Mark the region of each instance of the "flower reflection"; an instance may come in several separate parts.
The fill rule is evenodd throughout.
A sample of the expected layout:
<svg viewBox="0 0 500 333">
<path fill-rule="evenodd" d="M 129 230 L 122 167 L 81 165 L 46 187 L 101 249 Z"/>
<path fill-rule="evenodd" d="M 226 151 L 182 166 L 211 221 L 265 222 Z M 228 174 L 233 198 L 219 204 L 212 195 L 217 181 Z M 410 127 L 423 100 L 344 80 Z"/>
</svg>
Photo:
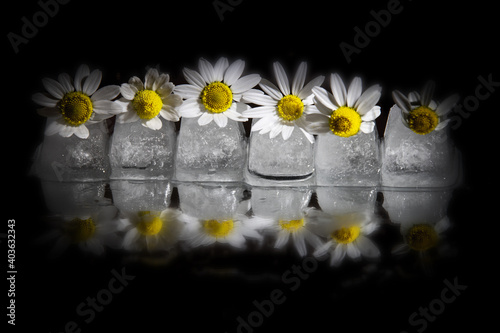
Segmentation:
<svg viewBox="0 0 500 333">
<path fill-rule="evenodd" d="M 121 228 L 126 231 L 123 241 L 123 247 L 127 250 L 140 250 L 145 249 L 149 251 L 169 250 L 174 246 L 182 229 L 182 225 L 179 221 L 179 216 L 180 212 L 176 209 L 168 208 L 162 211 L 151 211 L 127 212 L 123 213 L 124 218 L 120 219 Z"/>
<path fill-rule="evenodd" d="M 441 239 L 444 232 L 450 228 L 450 222 L 447 216 L 436 223 L 403 223 L 401 226 L 401 234 L 403 235 L 404 243 L 395 247 L 392 252 L 394 254 L 404 254 L 409 252 L 412 250 L 422 253 L 436 247 Z"/>
<path fill-rule="evenodd" d="M 376 245 L 367 237 L 375 231 L 379 225 L 372 214 L 364 213 L 351 213 L 334 216 L 325 215 L 318 218 L 323 235 L 328 239 L 327 242 L 317 247 L 313 255 L 320 258 L 330 254 L 330 265 L 337 266 L 343 261 L 346 256 L 355 259 L 360 259 L 362 256 L 370 258 L 375 258 L 380 256 L 380 252 Z"/>
<path fill-rule="evenodd" d="M 254 227 L 258 225 L 244 214 L 236 214 L 233 218 L 215 219 L 202 219 L 184 214 L 180 218 L 186 225 L 180 237 L 187 242 L 190 247 L 194 247 L 211 245 L 215 243 L 225 243 L 238 248 L 245 248 L 246 238 L 250 238 L 258 240 L 263 239 Z"/>
<path fill-rule="evenodd" d="M 41 238 L 41 242 L 55 242 L 50 254 L 55 257 L 60 255 L 64 252 L 71 246 L 76 246 L 84 252 L 89 252 L 96 255 L 102 255 L 105 251 L 105 247 L 116 249 L 121 248 L 121 239 L 117 234 L 119 228 L 114 220 L 117 210 L 114 206 L 105 206 L 93 209 L 89 214 L 74 216 L 69 215 L 63 216 L 59 225 Z"/>
<path fill-rule="evenodd" d="M 307 208 L 297 216 L 292 219 L 288 218 L 278 218 L 269 220 L 268 225 L 265 230 L 276 233 L 276 240 L 273 247 L 278 249 L 282 248 L 288 243 L 291 237 L 294 246 L 299 255 L 302 257 L 307 254 L 307 249 L 306 242 L 314 248 L 315 248 L 321 245 L 322 243 L 319 237 L 310 230 L 311 223 L 310 222 L 310 216 L 314 214 L 315 208 Z"/>
</svg>

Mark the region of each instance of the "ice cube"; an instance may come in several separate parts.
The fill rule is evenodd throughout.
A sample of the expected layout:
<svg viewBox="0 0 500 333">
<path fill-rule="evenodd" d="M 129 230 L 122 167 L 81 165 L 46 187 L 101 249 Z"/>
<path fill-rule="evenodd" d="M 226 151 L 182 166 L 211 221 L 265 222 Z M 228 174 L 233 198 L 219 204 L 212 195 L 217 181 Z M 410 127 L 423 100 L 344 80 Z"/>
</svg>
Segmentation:
<svg viewBox="0 0 500 333">
<path fill-rule="evenodd" d="M 214 121 L 208 124 L 203 126 L 198 125 L 198 118 L 182 118 L 180 131 L 178 137 L 176 161 L 176 179 L 184 181 L 243 181 L 243 172 L 246 161 L 246 147 L 247 143 L 244 128 L 242 123 L 229 120 L 225 127 L 219 127 Z"/>
<path fill-rule="evenodd" d="M 312 194 L 312 190 L 306 187 L 282 188 L 266 188 L 254 187 L 252 190 L 252 195 L 251 199 L 253 214 L 260 217 L 290 220 L 300 218 L 304 215 L 304 211 L 308 205 Z"/>
<path fill-rule="evenodd" d="M 184 214 L 200 219 L 206 220 L 215 219 L 217 220 L 230 219 L 237 213 L 246 213 L 249 207 L 239 207 L 244 198 L 244 192 L 245 188 L 241 185 L 212 185 L 206 184 L 202 185 L 193 183 L 194 184 L 179 184 L 178 187 L 180 208 Z M 237 210 L 241 208 L 241 212 Z"/>
<path fill-rule="evenodd" d="M 366 212 L 373 213 L 375 208 L 376 196 L 375 188 L 371 187 L 362 188 L 346 187 L 317 187 L 316 192 L 319 206 L 323 212 L 332 215 L 341 215 L 345 214 Z"/>
<path fill-rule="evenodd" d="M 457 182 L 458 175 L 458 162 L 459 156 L 448 133 L 447 128 L 424 135 L 416 134 L 402 123 L 401 110 L 395 104 L 391 109 L 387 123 L 383 140 L 381 177 L 383 186 L 398 187 L 439 187 L 450 186 Z"/>
<path fill-rule="evenodd" d="M 383 193 L 384 199 L 383 206 L 389 215 L 392 222 L 396 224 L 407 223 L 433 223 L 437 222 L 447 215 L 447 208 L 452 194 L 452 190 L 421 190 L 407 191 L 384 189 Z"/>
<path fill-rule="evenodd" d="M 140 121 L 125 123 L 115 123 L 114 132 L 111 139 L 110 159 L 112 170 L 111 179 L 167 179 L 172 177 L 173 172 L 176 141 L 175 124 L 160 117 L 162 124 L 161 130 L 153 130 L 142 125 Z"/>
<path fill-rule="evenodd" d="M 370 133 L 366 133 L 360 132 L 353 136 L 349 137 L 341 137 L 331 133 L 319 134 L 316 141 L 315 159 L 316 175 L 316 181 L 318 185 L 353 186 L 375 186 L 379 184 L 379 176 L 381 164 L 380 160 L 379 139 L 376 128 Z"/>
<path fill-rule="evenodd" d="M 110 185 L 115 206 L 122 212 L 158 211 L 162 211 L 168 208 L 170 204 L 171 192 L 171 186 L 169 181 L 164 180 L 148 181 L 126 180 L 111 180 Z"/>
<path fill-rule="evenodd" d="M 250 135 L 248 166 L 250 173 L 258 176 L 277 179 L 281 178 L 288 179 L 301 179 L 310 177 L 313 173 L 314 169 L 314 151 L 313 146 L 299 128 L 295 128 L 290 136 L 286 141 L 282 138 L 281 134 L 271 139 L 268 134 L 260 134 L 254 131 Z"/>
<path fill-rule="evenodd" d="M 36 173 L 42 180 L 59 181 L 99 181 L 108 180 L 110 173 L 110 166 L 108 152 L 109 134 L 104 122 L 88 125 L 86 125 L 89 131 L 89 137 L 86 139 L 81 139 L 74 135 L 70 137 L 63 137 L 57 134 L 50 136 L 45 136 L 38 159 L 36 162 Z"/>
</svg>

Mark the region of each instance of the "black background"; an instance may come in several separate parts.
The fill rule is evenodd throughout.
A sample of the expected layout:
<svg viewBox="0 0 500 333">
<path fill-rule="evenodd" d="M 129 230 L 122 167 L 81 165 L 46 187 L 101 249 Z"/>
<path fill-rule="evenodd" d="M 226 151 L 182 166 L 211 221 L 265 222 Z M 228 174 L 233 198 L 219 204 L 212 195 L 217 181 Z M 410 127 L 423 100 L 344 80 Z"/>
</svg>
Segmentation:
<svg viewBox="0 0 500 333">
<path fill-rule="evenodd" d="M 441 99 L 457 92 L 463 98 L 474 94 L 480 75 L 500 82 L 498 38 L 499 27 L 494 2 L 455 2 L 443 4 L 430 1 L 401 1 L 402 11 L 391 19 L 348 64 L 339 46 L 342 41 L 354 45 L 355 26 L 363 29 L 373 18 L 369 12 L 386 9 L 388 1 L 357 2 L 285 1 L 242 1 L 220 19 L 211 1 L 157 1 L 72 1 L 60 8 L 27 44 L 21 44 L 16 55 L 7 37 L 9 31 L 21 35 L 23 15 L 30 20 L 41 9 L 35 0 L 3 6 L 3 43 L 5 55 L 1 114 L 5 192 L 2 207 L 2 223 L 15 218 L 17 255 L 16 331 L 26 327 L 36 331 L 61 332 L 68 321 L 76 320 L 84 332 L 113 331 L 236 332 L 238 315 L 244 317 L 255 309 L 251 301 L 266 299 L 275 287 L 287 291 L 287 299 L 255 332 L 287 331 L 292 330 L 358 332 L 373 330 L 388 332 L 415 331 L 408 323 L 408 316 L 438 296 L 443 288 L 443 279 L 457 279 L 468 287 L 425 332 L 451 332 L 467 326 L 479 332 L 494 322 L 498 299 L 496 275 L 498 227 L 497 199 L 498 111 L 499 91 L 494 92 L 452 132 L 464 162 L 464 179 L 450 203 L 449 216 L 455 226 L 451 235 L 459 251 L 455 258 L 437 267 L 431 276 L 417 273 L 407 278 L 383 278 L 396 267 L 383 267 L 363 280 L 355 267 L 347 266 L 333 274 L 322 266 L 292 294 L 278 277 L 301 260 L 291 255 L 272 260 L 256 255 L 229 257 L 228 262 L 218 263 L 202 257 L 196 265 L 233 265 L 253 274 L 275 274 L 279 279 L 256 284 L 243 278 L 226 279 L 193 274 L 192 261 L 180 260 L 164 268 L 129 266 L 126 271 L 137 277 L 88 325 L 75 314 L 76 305 L 105 287 L 111 277 L 111 269 L 121 270 L 123 263 L 112 257 L 100 260 L 85 257 L 75 252 L 57 261 L 49 261 L 35 241 L 45 230 L 47 212 L 38 180 L 27 175 L 35 148 L 43 139 L 44 119 L 36 114 L 31 95 L 44 90 L 40 79 L 66 72 L 72 75 L 83 62 L 103 71 L 103 85 L 124 83 L 132 75 L 143 76 L 147 66 L 157 66 L 169 73 L 174 84 L 184 83 L 182 67 L 196 68 L 199 56 L 214 62 L 219 56 L 246 60 L 245 73 L 260 73 L 262 77 L 271 78 L 271 63 L 278 60 L 292 73 L 301 61 L 307 61 L 310 78 L 338 71 L 346 81 L 361 75 L 365 87 L 377 83 L 383 86 L 382 115 L 376 122 L 381 130 L 392 103 L 390 92 L 395 89 L 407 92 L 420 89 L 427 80 L 434 79 L 437 85 L 436 96 Z M 364 282 L 346 287 L 345 281 L 360 281 Z"/>
</svg>

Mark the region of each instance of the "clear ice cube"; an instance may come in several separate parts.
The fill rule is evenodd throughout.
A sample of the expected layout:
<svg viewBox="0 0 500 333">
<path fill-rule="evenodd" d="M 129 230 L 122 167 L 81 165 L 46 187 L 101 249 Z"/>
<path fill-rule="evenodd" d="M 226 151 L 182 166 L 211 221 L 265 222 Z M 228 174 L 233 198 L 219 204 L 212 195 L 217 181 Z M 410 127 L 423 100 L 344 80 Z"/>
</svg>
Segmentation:
<svg viewBox="0 0 500 333">
<path fill-rule="evenodd" d="M 198 125 L 198 118 L 182 118 L 178 139 L 176 161 L 176 174 L 175 179 L 183 181 L 243 181 L 243 172 L 246 161 L 246 148 L 247 142 L 244 128 L 242 123 L 229 120 L 226 126 L 221 128 L 214 121 L 208 124 L 203 126 Z"/>
<path fill-rule="evenodd" d="M 269 178 L 300 179 L 310 177 L 314 170 L 314 147 L 305 136 L 300 129 L 295 128 L 288 139 L 284 140 L 280 134 L 273 138 L 269 138 L 269 134 L 261 134 L 254 132 L 250 133 L 250 138 L 248 164 L 248 169 L 250 173 L 258 176 Z"/>
<path fill-rule="evenodd" d="M 316 181 L 318 185 L 351 186 L 375 186 L 379 184 L 379 175 L 381 166 L 380 157 L 379 138 L 376 128 L 370 133 L 366 133 L 360 132 L 352 137 L 341 137 L 331 133 L 319 134 L 316 141 L 315 159 L 316 175 Z"/>
<path fill-rule="evenodd" d="M 128 123 L 115 123 L 114 132 L 111 139 L 110 160 L 112 170 L 111 179 L 167 179 L 172 177 L 173 173 L 176 142 L 175 124 L 160 117 L 162 124 L 161 130 L 153 130 L 142 125 L 140 121 Z"/>
<path fill-rule="evenodd" d="M 112 180 L 110 183 L 110 187 L 112 192 L 114 204 L 121 212 L 159 211 L 163 211 L 169 207 L 172 190 L 169 181 L 163 180 L 148 181 L 126 180 Z"/>
<path fill-rule="evenodd" d="M 383 141 L 381 178 L 383 186 L 398 187 L 441 187 L 453 185 L 457 181 L 458 175 L 458 155 L 446 128 L 442 130 L 423 135 L 416 134 L 402 123 L 401 110 L 395 104 L 391 109 L 386 127 Z"/>
<path fill-rule="evenodd" d="M 74 135 L 70 137 L 63 137 L 57 134 L 45 137 L 37 159 L 35 168 L 37 176 L 44 180 L 57 181 L 101 181 L 109 179 L 110 171 L 110 166 L 108 154 L 109 134 L 104 122 L 88 125 L 86 125 L 89 131 L 89 137 L 86 139 L 81 139 Z"/>
</svg>

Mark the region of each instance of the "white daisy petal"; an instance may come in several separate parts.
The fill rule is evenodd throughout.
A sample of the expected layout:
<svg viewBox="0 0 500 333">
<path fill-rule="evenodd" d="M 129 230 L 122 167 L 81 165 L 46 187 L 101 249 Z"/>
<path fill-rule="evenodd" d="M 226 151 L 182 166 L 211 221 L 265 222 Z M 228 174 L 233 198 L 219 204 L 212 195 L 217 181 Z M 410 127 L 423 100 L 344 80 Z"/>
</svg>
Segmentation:
<svg viewBox="0 0 500 333">
<path fill-rule="evenodd" d="M 452 110 L 453 106 L 457 103 L 459 99 L 459 95 L 458 94 L 454 94 L 446 99 L 438 105 L 435 111 L 438 116 L 443 116 L 447 114 Z"/>
<path fill-rule="evenodd" d="M 305 256 L 307 253 L 307 252 L 304 235 L 302 233 L 298 232 L 293 232 L 295 233 L 292 233 L 293 242 L 298 252 L 301 257 Z"/>
<path fill-rule="evenodd" d="M 243 72 L 245 65 L 245 61 L 239 59 L 235 61 L 225 70 L 223 81 L 229 86 L 230 86 L 237 81 L 236 80 L 240 77 Z"/>
<path fill-rule="evenodd" d="M 372 109 L 379 100 L 381 96 L 381 87 L 378 85 L 374 85 L 367 89 L 359 98 L 356 103 L 354 107 L 358 113 L 362 116 Z"/>
<path fill-rule="evenodd" d="M 408 101 L 407 97 L 400 92 L 396 90 L 392 92 L 392 96 L 394 101 L 401 110 L 407 113 L 409 113 L 412 109 L 412 107 L 409 100 Z"/>
<path fill-rule="evenodd" d="M 283 231 L 279 231 L 278 234 L 274 247 L 275 248 L 282 248 L 288 241 L 290 233 Z"/>
<path fill-rule="evenodd" d="M 119 85 L 109 85 L 99 89 L 93 94 L 91 99 L 94 101 L 105 100 L 111 100 L 115 98 L 119 95 L 121 90 Z"/>
<path fill-rule="evenodd" d="M 420 102 L 421 100 L 421 105 L 428 106 L 429 106 L 430 103 L 432 99 L 433 93 L 434 95 L 435 86 L 435 82 L 431 81 L 428 81 L 424 87 L 422 92 Z"/>
<path fill-rule="evenodd" d="M 228 67 L 228 62 L 227 58 L 223 57 L 222 57 L 220 58 L 219 58 L 214 66 L 214 75 L 213 77 L 214 81 L 222 81 L 224 77 L 224 73 Z"/>
<path fill-rule="evenodd" d="M 357 102 L 359 97 L 361 96 L 362 90 L 362 83 L 361 78 L 357 77 L 355 77 L 352 81 L 348 89 L 347 96 L 347 106 L 350 107 L 354 107 L 355 103 Z"/>
<path fill-rule="evenodd" d="M 172 108 L 168 106 L 164 106 L 160 111 L 160 116 L 166 120 L 174 122 L 179 121 L 180 117 L 178 113 Z"/>
<path fill-rule="evenodd" d="M 82 88 L 82 92 L 88 95 L 89 96 L 93 95 L 99 86 L 101 82 L 102 77 L 102 73 L 100 70 L 96 69 L 96 70 L 92 71 L 89 76 L 84 79 L 83 87 Z"/>
<path fill-rule="evenodd" d="M 125 112 L 124 111 L 121 105 L 112 101 L 104 100 L 100 100 L 98 101 L 93 101 L 93 110 L 95 113 L 102 114 L 108 114 L 113 115 L 121 113 Z"/>
<path fill-rule="evenodd" d="M 171 82 L 166 82 L 159 86 L 155 89 L 155 90 L 160 97 L 163 98 L 172 94 L 172 93 L 175 89 L 175 85 Z"/>
<path fill-rule="evenodd" d="M 375 125 L 376 124 L 372 121 L 363 121 L 360 126 L 360 130 L 364 133 L 369 133 L 373 132 Z"/>
<path fill-rule="evenodd" d="M 162 125 L 162 121 L 157 117 L 153 117 L 152 119 L 146 120 L 142 120 L 142 125 L 149 128 L 153 130 L 157 130 L 161 129 Z"/>
<path fill-rule="evenodd" d="M 318 76 L 312 80 L 302 88 L 299 92 L 297 96 L 302 99 L 306 99 L 307 98 L 313 94 L 312 89 L 316 86 L 320 86 L 323 84 L 325 77 L 323 76 Z"/>
<path fill-rule="evenodd" d="M 328 240 L 330 241 L 326 242 L 318 247 L 317 247 L 313 253 L 313 256 L 321 258 L 321 257 L 325 256 L 328 251 L 331 248 L 332 244 L 332 240 Z"/>
<path fill-rule="evenodd" d="M 278 87 L 271 82 L 265 79 L 262 79 L 259 84 L 259 85 L 263 91 L 267 94 L 273 99 L 277 101 L 278 101 L 284 96 L 281 92 Z"/>
<path fill-rule="evenodd" d="M 43 80 L 42 78 L 42 83 L 47 92 L 51 94 L 53 96 L 59 99 L 61 99 L 64 95 L 64 89 L 62 85 L 57 81 L 49 78 L 44 78 Z"/>
<path fill-rule="evenodd" d="M 208 84 L 214 81 L 214 69 L 212 65 L 205 59 L 200 57 L 198 66 L 199 66 L 200 73 L 203 78 L 207 84 Z"/>
<path fill-rule="evenodd" d="M 117 122 L 122 123 L 128 123 L 137 121 L 141 118 L 137 115 L 137 113 L 133 111 L 128 111 L 117 115 L 116 120 Z"/>
<path fill-rule="evenodd" d="M 371 109 L 361 117 L 361 120 L 364 121 L 372 121 L 376 119 L 381 114 L 381 110 L 380 106 L 375 106 Z"/>
<path fill-rule="evenodd" d="M 259 131 L 267 128 L 273 125 L 274 123 L 274 121 L 272 116 L 265 116 L 267 117 L 263 117 L 257 121 L 252 123 L 252 126 L 251 131 Z"/>
<path fill-rule="evenodd" d="M 289 95 L 290 94 L 290 90 L 288 78 L 284 69 L 280 63 L 278 62 L 274 62 L 273 64 L 273 68 L 274 72 L 277 82 L 278 86 L 283 94 L 285 95 Z"/>
<path fill-rule="evenodd" d="M 266 106 L 276 106 L 277 104 L 276 100 L 255 90 L 256 89 L 251 89 L 243 94 L 243 98 L 245 101 L 259 105 Z"/>
<path fill-rule="evenodd" d="M 191 118 L 200 116 L 204 111 L 205 110 L 202 104 L 199 100 L 195 99 L 189 99 L 184 101 L 182 105 L 178 108 L 178 110 L 182 117 Z"/>
<path fill-rule="evenodd" d="M 260 118 L 275 114 L 276 110 L 276 106 L 263 106 L 259 107 L 255 107 L 243 112 L 242 114 L 244 117 L 253 118 Z"/>
<path fill-rule="evenodd" d="M 291 90 L 292 94 L 298 96 L 299 92 L 300 92 L 304 85 L 307 69 L 307 64 L 306 62 L 302 62 L 299 66 L 293 80 Z"/>
<path fill-rule="evenodd" d="M 120 92 L 123 97 L 128 100 L 133 100 L 138 90 L 137 89 L 134 85 L 123 83 L 120 87 Z"/>
<path fill-rule="evenodd" d="M 65 126 L 66 126 L 63 122 L 61 118 L 49 122 L 47 126 L 46 125 L 45 134 L 46 136 L 50 136 L 60 132 L 63 128 Z"/>
<path fill-rule="evenodd" d="M 294 125 L 284 125 L 281 132 L 283 139 L 286 140 L 290 137 L 293 132 L 293 131 L 295 127 Z"/>
<path fill-rule="evenodd" d="M 72 83 L 70 82 L 72 81 L 70 76 L 66 73 L 62 73 L 58 76 L 58 80 L 61 85 L 63 88 L 64 93 L 66 93 L 74 91 L 74 88 Z"/>
<path fill-rule="evenodd" d="M 359 258 L 361 254 L 357 246 L 356 247 L 353 243 L 349 243 L 347 244 L 346 245 L 347 249 L 346 250 L 348 256 L 353 259 Z"/>
<path fill-rule="evenodd" d="M 220 113 L 218 114 L 214 114 L 213 117 L 214 121 L 218 126 L 222 128 L 226 126 L 228 121 L 228 118 L 223 114 L 225 113 Z"/>
<path fill-rule="evenodd" d="M 333 96 L 338 106 L 345 106 L 347 102 L 346 97 L 347 95 L 345 86 L 342 80 L 339 75 L 335 73 L 336 74 L 331 74 L 330 83 Z"/>
<path fill-rule="evenodd" d="M 361 254 L 364 256 L 371 258 L 375 258 L 379 256 L 380 252 L 376 245 L 369 239 L 368 238 L 361 235 L 360 235 L 356 241 L 357 241 L 358 248 Z"/>
<path fill-rule="evenodd" d="M 32 96 L 32 100 L 37 104 L 41 106 L 50 107 L 56 107 L 58 101 L 50 98 L 45 95 L 41 93 L 36 93 Z"/>
<path fill-rule="evenodd" d="M 134 76 L 129 79 L 128 84 L 135 88 L 136 91 L 144 90 L 145 89 L 144 85 L 142 81 L 139 77 L 135 76 Z"/>
<path fill-rule="evenodd" d="M 338 108 L 334 105 L 333 100 L 334 96 L 327 91 L 323 88 L 318 86 L 312 88 L 312 92 L 313 92 L 316 99 L 318 101 L 322 104 L 327 108 L 331 110 L 334 110 Z"/>
<path fill-rule="evenodd" d="M 438 131 L 441 130 L 447 126 L 447 125 L 451 120 L 452 119 L 447 119 L 443 121 L 441 121 L 439 122 L 437 126 L 436 126 L 434 130 Z"/>
<path fill-rule="evenodd" d="M 184 68 L 183 71 L 184 76 L 187 82 L 191 84 L 202 88 L 205 86 L 205 82 L 202 76 L 197 72 L 188 68 Z"/>
<path fill-rule="evenodd" d="M 344 247 L 338 244 L 331 254 L 330 265 L 337 266 L 339 265 L 344 258 L 346 254 L 346 251 Z"/>
<path fill-rule="evenodd" d="M 206 112 L 204 112 L 198 119 L 198 124 L 201 126 L 207 125 L 208 124 L 214 120 L 213 114 Z"/>
<path fill-rule="evenodd" d="M 186 99 L 193 98 L 199 98 L 199 97 L 201 93 L 202 89 L 201 87 L 189 84 L 181 84 L 183 85 L 178 85 L 174 87 L 174 92 L 182 96 L 182 98 Z"/>
<path fill-rule="evenodd" d="M 283 124 L 279 122 L 280 123 L 276 123 L 274 127 L 271 129 L 270 133 L 270 137 L 271 139 L 275 137 L 279 134 L 280 134 L 284 125 Z"/>
<path fill-rule="evenodd" d="M 75 127 L 74 134 L 78 137 L 82 139 L 84 139 L 88 138 L 89 134 L 89 132 L 88 128 L 84 125 L 82 123 L 82 125 Z"/>
<path fill-rule="evenodd" d="M 90 73 L 89 67 L 86 65 L 82 65 L 77 69 L 75 77 L 74 82 L 75 91 L 82 91 L 82 80 L 87 77 Z"/>
<path fill-rule="evenodd" d="M 248 118 L 241 116 L 243 115 L 232 109 L 231 108 L 224 112 L 224 114 L 226 117 L 235 121 L 247 121 L 248 119 Z M 240 103 L 238 104 L 242 104 L 244 103 Z"/>
<path fill-rule="evenodd" d="M 154 81 L 152 88 L 153 91 L 158 91 L 159 88 L 164 86 L 167 87 L 172 87 L 168 93 L 170 93 L 173 89 L 173 83 L 169 82 L 170 76 L 169 78 L 169 74 L 163 73 L 161 73 L 158 78 Z"/>
<path fill-rule="evenodd" d="M 234 82 L 231 86 L 231 89 L 233 93 L 242 93 L 246 91 L 247 91 L 255 86 L 259 83 L 261 79 L 260 75 L 256 74 L 251 74 L 240 78 Z"/>
<path fill-rule="evenodd" d="M 145 80 L 144 84 L 146 89 L 149 90 L 153 90 L 153 86 L 155 81 L 158 79 L 159 75 L 159 73 L 157 69 L 155 68 L 150 68 L 147 72 L 145 76 Z"/>
</svg>

